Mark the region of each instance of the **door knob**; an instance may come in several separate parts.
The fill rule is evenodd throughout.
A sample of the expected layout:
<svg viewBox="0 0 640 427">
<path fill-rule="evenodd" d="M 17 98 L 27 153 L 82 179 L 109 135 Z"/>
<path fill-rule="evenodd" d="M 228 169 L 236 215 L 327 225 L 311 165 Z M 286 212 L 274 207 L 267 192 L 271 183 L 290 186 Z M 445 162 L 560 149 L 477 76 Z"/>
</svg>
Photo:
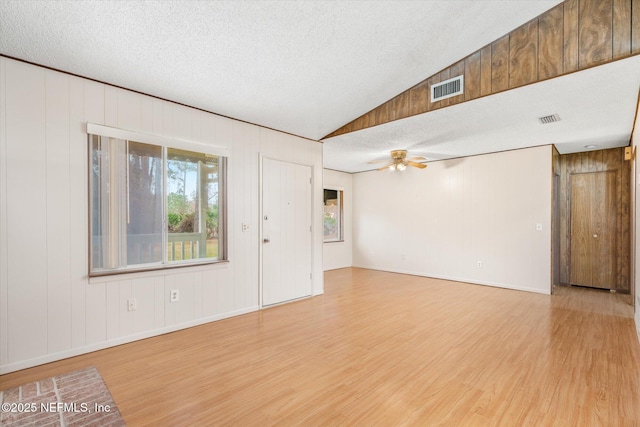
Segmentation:
<svg viewBox="0 0 640 427">
<path fill-rule="evenodd" d="M 271 241 L 267 238 L 265 238 L 264 240 L 263 238 L 263 243 L 268 243 Z"/>
<path fill-rule="evenodd" d="M 593 237 L 596 238 L 599 236 L 597 234 L 593 234 Z"/>
</svg>

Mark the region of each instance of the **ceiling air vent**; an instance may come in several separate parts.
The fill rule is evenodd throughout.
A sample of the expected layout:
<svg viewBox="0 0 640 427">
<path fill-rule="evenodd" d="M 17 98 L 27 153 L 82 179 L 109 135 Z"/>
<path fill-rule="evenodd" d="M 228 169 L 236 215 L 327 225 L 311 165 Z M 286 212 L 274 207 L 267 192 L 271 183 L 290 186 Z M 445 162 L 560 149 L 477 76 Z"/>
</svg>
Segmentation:
<svg viewBox="0 0 640 427">
<path fill-rule="evenodd" d="M 464 93 L 464 80 L 463 75 L 459 76 L 455 77 L 433 85 L 431 87 L 431 102 L 435 102 L 459 95 Z"/>
<path fill-rule="evenodd" d="M 547 124 L 556 122 L 560 121 L 560 119 L 559 115 L 555 114 L 551 115 L 545 116 L 542 117 L 539 117 L 539 122 L 540 120 L 541 124 Z"/>
</svg>

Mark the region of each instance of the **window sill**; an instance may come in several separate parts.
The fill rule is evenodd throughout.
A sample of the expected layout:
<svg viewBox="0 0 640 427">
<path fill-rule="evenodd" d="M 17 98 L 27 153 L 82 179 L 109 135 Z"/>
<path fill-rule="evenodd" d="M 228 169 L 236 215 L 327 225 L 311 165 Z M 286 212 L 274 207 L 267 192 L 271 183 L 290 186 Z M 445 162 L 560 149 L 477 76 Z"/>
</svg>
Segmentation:
<svg viewBox="0 0 640 427">
<path fill-rule="evenodd" d="M 168 266 L 143 268 L 135 270 L 126 270 L 114 272 L 107 272 L 91 275 L 89 277 L 89 284 L 98 284 L 122 280 L 164 276 L 175 274 L 195 272 L 227 268 L 230 260 L 218 260 L 212 262 L 193 264 L 179 264 Z"/>
<path fill-rule="evenodd" d="M 329 243 L 343 243 L 346 241 L 342 240 L 332 240 L 328 241 L 324 241 L 322 242 L 326 244 Z"/>
</svg>

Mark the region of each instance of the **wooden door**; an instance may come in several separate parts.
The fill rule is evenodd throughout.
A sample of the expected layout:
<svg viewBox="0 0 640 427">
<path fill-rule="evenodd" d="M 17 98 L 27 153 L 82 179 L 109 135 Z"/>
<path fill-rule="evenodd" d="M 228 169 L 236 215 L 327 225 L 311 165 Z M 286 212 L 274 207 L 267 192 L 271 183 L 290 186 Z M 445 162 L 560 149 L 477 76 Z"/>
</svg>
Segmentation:
<svg viewBox="0 0 640 427">
<path fill-rule="evenodd" d="M 617 214 L 616 209 L 616 174 L 614 170 L 605 172 L 581 173 L 571 174 L 571 235 L 570 284 L 606 289 L 616 289 L 616 264 L 615 247 L 616 239 L 615 235 Z"/>
<path fill-rule="evenodd" d="M 311 167 L 292 163 L 269 159 L 263 159 L 263 211 L 262 228 L 263 234 L 262 257 L 262 305 L 266 306 L 309 296 L 312 292 L 312 252 L 311 229 L 312 220 Z"/>
</svg>

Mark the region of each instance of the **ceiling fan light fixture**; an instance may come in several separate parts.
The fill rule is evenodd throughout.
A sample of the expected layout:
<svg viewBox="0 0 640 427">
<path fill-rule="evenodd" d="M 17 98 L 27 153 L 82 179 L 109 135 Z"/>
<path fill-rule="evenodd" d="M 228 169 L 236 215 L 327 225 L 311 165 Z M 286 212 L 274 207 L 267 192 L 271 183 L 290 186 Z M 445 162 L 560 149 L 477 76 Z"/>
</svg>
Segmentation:
<svg viewBox="0 0 640 427">
<path fill-rule="evenodd" d="M 386 170 L 393 171 L 403 171 L 409 166 L 421 169 L 425 169 L 427 165 L 422 163 L 418 163 L 415 161 L 421 161 L 428 160 L 424 157 L 420 156 L 407 158 L 407 150 L 393 150 L 390 154 L 391 158 L 391 162 L 388 164 L 377 169 L 377 171 L 382 171 Z M 380 162 L 382 160 L 376 160 L 370 161 L 367 163 L 372 164 Z"/>
</svg>

